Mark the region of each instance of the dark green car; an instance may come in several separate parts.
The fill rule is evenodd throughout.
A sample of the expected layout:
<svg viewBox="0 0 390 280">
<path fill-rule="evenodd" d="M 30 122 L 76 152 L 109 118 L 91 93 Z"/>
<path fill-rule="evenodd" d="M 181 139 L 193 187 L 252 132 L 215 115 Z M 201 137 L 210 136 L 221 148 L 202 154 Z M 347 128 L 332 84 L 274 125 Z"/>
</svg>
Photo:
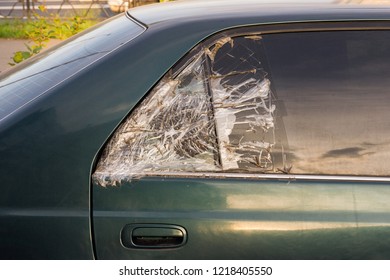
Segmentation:
<svg viewBox="0 0 390 280">
<path fill-rule="evenodd" d="M 265 4 L 258 1 L 179 1 L 137 8 L 111 19 L 2 75 L 0 83 L 0 259 L 390 259 L 390 8 L 342 5 L 299 5 Z"/>
</svg>

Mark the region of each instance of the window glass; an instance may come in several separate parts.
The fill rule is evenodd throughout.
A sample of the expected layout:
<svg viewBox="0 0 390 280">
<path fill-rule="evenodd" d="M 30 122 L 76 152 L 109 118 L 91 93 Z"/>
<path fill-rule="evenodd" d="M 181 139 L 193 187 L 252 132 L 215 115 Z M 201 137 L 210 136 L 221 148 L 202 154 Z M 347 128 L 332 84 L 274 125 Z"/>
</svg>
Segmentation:
<svg viewBox="0 0 390 280">
<path fill-rule="evenodd" d="M 390 80 L 387 76 L 390 71 L 390 31 L 337 31 L 335 32 L 307 32 L 269 35 L 264 37 L 276 98 L 276 116 L 280 130 L 285 132 L 286 138 L 280 142 L 284 149 L 284 155 L 292 173 L 306 174 L 388 175 L 390 168 L 389 162 L 390 140 L 389 134 L 390 122 L 390 111 L 388 107 Z"/>
<path fill-rule="evenodd" d="M 180 174 L 180 172 L 219 172 L 317 174 L 336 175 L 388 175 L 390 143 L 388 133 L 390 126 L 390 110 L 386 107 L 390 82 L 386 75 L 390 72 L 390 31 L 334 31 L 330 32 L 299 32 L 293 33 L 223 37 L 207 45 L 201 45 L 176 67 L 164 77 L 118 129 L 104 150 L 93 177 L 100 185 L 113 184 L 144 175 Z"/>
</svg>

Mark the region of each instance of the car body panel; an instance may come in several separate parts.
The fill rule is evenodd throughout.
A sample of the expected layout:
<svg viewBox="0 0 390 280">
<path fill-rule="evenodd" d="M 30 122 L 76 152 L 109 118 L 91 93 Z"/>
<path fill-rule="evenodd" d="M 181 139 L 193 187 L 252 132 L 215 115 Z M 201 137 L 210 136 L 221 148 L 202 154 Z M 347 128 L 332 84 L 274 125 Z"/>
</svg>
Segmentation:
<svg viewBox="0 0 390 280">
<path fill-rule="evenodd" d="M 236 27 L 285 22 L 296 22 L 389 19 L 388 9 L 322 8 L 288 8 L 282 14 L 274 6 L 258 12 L 253 6 L 230 4 L 222 9 L 214 4 L 205 4 L 200 10 L 192 9 L 196 3 L 164 5 L 160 14 L 158 6 L 152 7 L 151 13 L 144 7 L 131 10 L 130 14 L 148 27 L 143 34 L 126 43 L 56 86 L 0 121 L 0 177 L 2 184 L 2 195 L 0 199 L 0 259 L 80 259 L 107 258 L 111 259 L 242 258 L 389 258 L 389 229 L 388 208 L 385 203 L 389 195 L 387 182 L 336 182 L 332 180 L 311 181 L 226 179 L 209 179 L 149 177 L 114 187 L 105 188 L 91 184 L 91 176 L 103 146 L 121 122 L 173 65 L 197 44 L 217 32 Z M 174 249 L 128 249 L 121 245 L 121 231 L 128 223 L 177 225 L 184 227 L 188 234 L 188 241 L 184 246 Z M 270 196 L 284 201 L 283 205 L 274 202 L 261 206 Z M 250 209 L 243 209 L 243 201 L 249 200 Z M 288 229 L 282 231 L 276 230 L 280 225 Z M 322 203 L 313 205 L 311 199 Z M 322 197 L 330 198 L 321 202 Z"/>
</svg>

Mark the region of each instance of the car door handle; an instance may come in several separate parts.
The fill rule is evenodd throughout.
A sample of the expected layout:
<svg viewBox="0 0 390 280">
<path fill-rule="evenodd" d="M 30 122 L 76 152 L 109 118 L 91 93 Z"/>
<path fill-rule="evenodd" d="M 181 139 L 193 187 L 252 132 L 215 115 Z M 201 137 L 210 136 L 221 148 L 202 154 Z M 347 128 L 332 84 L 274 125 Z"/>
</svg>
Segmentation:
<svg viewBox="0 0 390 280">
<path fill-rule="evenodd" d="M 154 249 L 173 248 L 183 246 L 187 241 L 187 235 L 186 231 L 183 227 L 175 225 L 163 224 L 129 224 L 124 227 L 121 234 L 121 240 L 123 245 L 128 248 L 145 248 Z"/>
</svg>

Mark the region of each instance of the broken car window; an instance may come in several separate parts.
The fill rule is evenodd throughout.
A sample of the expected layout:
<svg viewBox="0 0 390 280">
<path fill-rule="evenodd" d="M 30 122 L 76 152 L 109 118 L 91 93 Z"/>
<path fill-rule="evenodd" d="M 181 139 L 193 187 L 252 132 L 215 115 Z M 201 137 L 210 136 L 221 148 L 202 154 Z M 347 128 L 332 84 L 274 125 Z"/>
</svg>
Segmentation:
<svg viewBox="0 0 390 280">
<path fill-rule="evenodd" d="M 264 172 L 273 170 L 271 151 L 274 144 L 274 124 L 273 113 L 276 107 L 272 102 L 272 94 L 269 80 L 262 61 L 261 36 L 243 36 L 234 38 L 227 37 L 201 49 L 179 75 L 173 77 L 168 73 L 155 88 L 120 127 L 105 149 L 93 177 L 102 185 L 113 184 L 148 174 L 171 172 L 199 172 L 249 170 Z"/>
<path fill-rule="evenodd" d="M 389 80 L 382 74 L 390 72 L 390 35 L 385 31 L 333 31 L 329 32 L 301 32 L 280 34 L 227 36 L 220 37 L 214 42 L 198 46 L 199 51 L 191 52 L 187 61 L 180 61 L 180 71 L 172 75 L 170 71 L 135 109 L 118 129 L 104 150 L 93 178 L 101 185 L 112 185 L 147 175 L 179 174 L 183 172 L 226 172 L 346 175 L 387 175 L 389 152 L 387 131 L 390 126 L 390 111 L 387 107 Z"/>
<path fill-rule="evenodd" d="M 211 50 L 207 50 L 211 68 L 209 78 L 210 86 L 213 97 L 214 110 L 222 168 L 224 170 L 242 169 L 263 172 L 273 170 L 273 162 L 271 151 L 275 143 L 274 134 L 274 117 L 275 105 L 272 98 L 271 83 L 265 70 L 265 60 L 261 56 L 263 52 L 260 36 L 249 37 L 225 38 L 215 43 Z"/>
<path fill-rule="evenodd" d="M 213 171 L 218 169 L 217 158 L 217 143 L 210 99 L 207 89 L 202 55 L 198 55 L 174 80 L 169 74 L 163 79 L 120 127 L 105 149 L 94 176 L 101 185 L 114 184 L 150 173 L 158 172 L 193 171 Z"/>
</svg>

